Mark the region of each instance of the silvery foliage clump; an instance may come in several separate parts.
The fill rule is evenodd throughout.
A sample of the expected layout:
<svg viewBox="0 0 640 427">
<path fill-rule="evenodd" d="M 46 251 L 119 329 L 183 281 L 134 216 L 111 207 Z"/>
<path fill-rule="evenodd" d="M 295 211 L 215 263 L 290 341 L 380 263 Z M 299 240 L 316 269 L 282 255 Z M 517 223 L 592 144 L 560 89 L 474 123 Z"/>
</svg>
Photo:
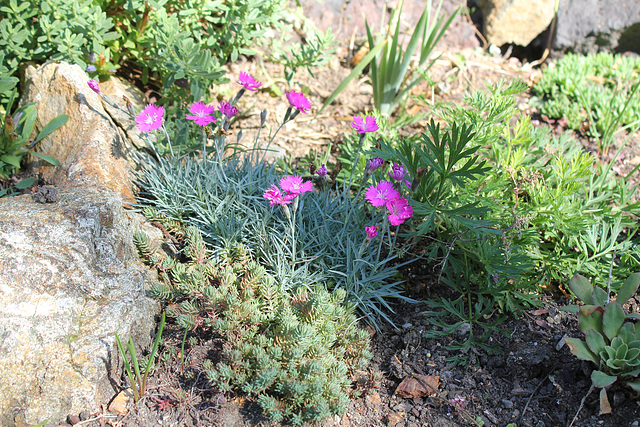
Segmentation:
<svg viewBox="0 0 640 427">
<path fill-rule="evenodd" d="M 365 210 L 364 201 L 356 201 L 346 192 L 333 190 L 328 184 L 318 183 L 314 191 L 300 196 L 295 217 L 295 245 L 291 244 L 290 223 L 279 206 L 271 208 L 262 195 L 270 186 L 279 183 L 281 176 L 274 164 L 264 160 L 264 152 L 253 149 L 240 154 L 225 157 L 221 154 L 231 147 L 223 135 L 217 135 L 214 142 L 217 151 L 204 161 L 190 156 L 179 157 L 165 156 L 149 157 L 146 162 L 147 166 L 139 175 L 139 184 L 142 189 L 142 203 L 153 206 L 161 213 L 173 219 L 198 227 L 214 255 L 233 250 L 239 244 L 248 247 L 254 257 L 265 265 L 277 281 L 282 291 L 289 293 L 300 287 L 312 288 L 345 289 L 348 299 L 373 325 L 381 318 L 390 321 L 385 312 L 390 309 L 389 300 L 398 299 L 413 301 L 402 294 L 397 277 L 397 265 L 392 265 L 396 255 L 387 253 L 387 247 L 374 240 L 370 242 L 366 239 L 365 228 L 371 222 Z"/>
</svg>

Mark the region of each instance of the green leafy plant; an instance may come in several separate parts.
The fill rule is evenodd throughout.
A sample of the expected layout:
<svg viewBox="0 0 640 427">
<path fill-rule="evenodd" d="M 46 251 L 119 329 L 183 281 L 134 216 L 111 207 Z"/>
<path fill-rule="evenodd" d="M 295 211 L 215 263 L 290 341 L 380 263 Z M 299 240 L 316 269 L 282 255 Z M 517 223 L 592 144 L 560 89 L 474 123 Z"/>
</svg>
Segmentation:
<svg viewBox="0 0 640 427">
<path fill-rule="evenodd" d="M 565 340 L 571 352 L 579 359 L 593 362 L 597 367 L 591 374 L 592 386 L 600 389 L 601 403 L 606 397 L 606 388 L 619 380 L 624 382 L 636 391 L 640 391 L 640 336 L 640 323 L 627 321 L 631 319 L 640 319 L 640 315 L 635 313 L 625 314 L 622 305 L 635 295 L 640 285 L 640 273 L 635 273 L 630 275 L 618 290 L 616 301 L 610 300 L 611 292 L 593 286 L 585 276 L 575 275 L 570 282 L 570 288 L 583 304 L 579 307 L 574 305 L 566 307 L 567 310 L 578 314 L 578 327 L 585 335 L 585 340 L 574 338 L 566 338 Z"/>
<path fill-rule="evenodd" d="M 37 143 L 68 122 L 68 116 L 64 114 L 57 116 L 44 126 L 34 140 L 30 140 L 37 116 L 37 112 L 33 102 L 18 108 L 12 116 L 7 110 L 1 123 L 2 129 L 0 136 L 0 179 L 7 180 L 11 175 L 20 169 L 22 158 L 28 153 L 40 158 L 53 165 L 59 165 L 58 161 L 51 156 L 30 151 Z M 35 178 L 31 177 L 21 181 L 15 186 L 19 189 L 28 187 L 35 182 Z M 8 190 L 1 190 L 0 196 L 6 194 Z"/>
<path fill-rule="evenodd" d="M 402 46 L 400 23 L 403 2 L 393 10 L 389 20 L 388 32 L 386 36 L 389 41 L 384 48 L 371 63 L 370 71 L 373 89 L 374 107 L 385 115 L 390 115 L 400 104 L 405 98 L 407 93 L 423 79 L 420 74 L 412 79 L 408 73 L 416 49 L 418 49 L 419 57 L 417 68 L 424 74 L 433 64 L 435 59 L 430 58 L 431 53 L 457 13 L 458 9 L 445 20 L 445 16 L 440 14 L 442 0 L 438 4 L 434 15 L 432 15 L 432 1 L 428 0 L 424 10 L 415 27 L 405 51 Z M 369 49 L 371 50 L 381 39 L 375 40 L 368 24 L 365 19 Z"/>
<path fill-rule="evenodd" d="M 156 337 L 144 367 L 143 373 L 141 373 L 140 365 L 135 350 L 133 339 L 130 337 L 126 347 L 122 343 L 117 333 L 115 335 L 117 346 L 124 363 L 124 368 L 129 380 L 133 393 L 135 403 L 146 394 L 147 381 L 149 373 L 153 367 L 157 350 L 160 342 L 165 323 L 165 313 L 163 312 Z M 127 348 L 131 358 L 131 365 L 129 362 L 126 353 Z"/>
<path fill-rule="evenodd" d="M 640 81 L 640 61 L 636 58 L 605 53 L 586 56 L 567 54 L 552 67 L 546 68 L 540 80 L 532 88 L 539 98 L 532 101 L 539 106 L 541 113 L 553 119 L 567 118 L 569 128 L 576 130 L 586 129 L 586 134 L 598 141 L 600 151 L 606 154 L 613 141 L 613 136 L 620 126 L 631 128 L 637 125 L 640 112 L 640 97 L 637 92 Z"/>
</svg>

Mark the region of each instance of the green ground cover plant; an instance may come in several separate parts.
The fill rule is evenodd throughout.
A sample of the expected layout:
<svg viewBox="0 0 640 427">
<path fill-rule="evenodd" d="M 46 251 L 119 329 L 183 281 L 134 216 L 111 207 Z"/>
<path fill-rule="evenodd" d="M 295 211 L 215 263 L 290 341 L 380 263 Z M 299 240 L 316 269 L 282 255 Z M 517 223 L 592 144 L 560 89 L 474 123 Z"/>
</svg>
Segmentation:
<svg viewBox="0 0 640 427">
<path fill-rule="evenodd" d="M 555 64 L 545 69 L 541 78 L 532 88 L 539 98 L 533 102 L 540 108 L 541 113 L 553 119 L 567 119 L 569 128 L 583 131 L 599 143 L 600 150 L 606 153 L 612 142 L 613 133 L 621 126 L 625 128 L 633 128 L 637 126 L 640 113 L 640 97 L 637 92 L 640 81 L 640 60 L 631 56 L 625 56 L 606 53 L 585 55 L 567 54 Z"/>
<path fill-rule="evenodd" d="M 425 258 L 437 263 L 440 278 L 458 297 L 442 297 L 426 302 L 434 308 L 432 322 L 442 328 L 431 335 L 449 335 L 458 328 L 468 324 L 471 331 L 463 342 L 452 345 L 452 349 L 462 349 L 455 361 L 466 364 L 472 346 L 491 350 L 486 341 L 497 330 L 502 317 L 535 305 L 539 290 L 564 284 L 576 272 L 589 275 L 603 288 L 608 279 L 602 273 L 612 261 L 619 265 L 614 274 L 616 280 L 634 272 L 639 266 L 640 256 L 633 213 L 637 208 L 632 185 L 612 172 L 612 163 L 602 165 L 567 134 L 556 137 L 546 130 L 534 128 L 529 118 L 518 113 L 514 96 L 527 88 L 523 82 L 515 81 L 509 84 L 489 85 L 488 89 L 470 94 L 462 105 L 450 105 L 440 109 L 441 125 L 432 121 L 423 134 L 401 138 L 396 131 L 389 130 L 364 153 L 406 167 L 415 219 L 402 233 L 405 239 L 422 239 L 426 248 Z M 353 165 L 356 150 L 353 140 L 343 152 L 343 164 Z"/>
<path fill-rule="evenodd" d="M 274 421 L 286 420 L 295 425 L 321 421 L 334 415 L 343 413 L 351 395 L 351 385 L 356 374 L 365 367 L 371 358 L 368 333 L 358 327 L 353 304 L 345 304 L 346 293 L 342 290 L 332 293 L 322 290 L 310 291 L 300 286 L 292 293 L 283 292 L 276 278 L 267 273 L 265 268 L 252 259 L 248 249 L 239 244 L 234 251 L 213 255 L 207 248 L 198 227 L 185 227 L 148 207 L 144 213 L 151 219 L 159 221 L 184 244 L 182 255 L 171 256 L 151 245 L 147 236 L 142 233 L 136 234 L 135 240 L 141 256 L 159 272 L 163 282 L 152 289 L 152 293 L 172 305 L 166 309 L 168 314 L 187 330 L 198 328 L 223 336 L 228 342 L 223 351 L 222 360 L 215 364 L 206 359 L 202 367 L 213 384 L 222 391 L 239 391 L 255 397 L 265 413 Z"/>
</svg>

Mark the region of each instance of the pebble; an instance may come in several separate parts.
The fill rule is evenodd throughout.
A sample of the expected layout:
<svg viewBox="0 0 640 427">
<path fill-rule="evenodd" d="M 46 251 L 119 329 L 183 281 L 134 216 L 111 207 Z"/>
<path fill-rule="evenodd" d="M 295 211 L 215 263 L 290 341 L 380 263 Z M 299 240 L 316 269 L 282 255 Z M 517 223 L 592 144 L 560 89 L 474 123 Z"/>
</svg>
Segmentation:
<svg viewBox="0 0 640 427">
<path fill-rule="evenodd" d="M 402 325 L 402 328 L 405 329 L 411 328 L 414 325 L 411 323 L 406 323 Z"/>
<path fill-rule="evenodd" d="M 631 427 L 636 427 L 640 426 L 640 422 L 638 421 L 634 421 L 631 425 Z"/>
<path fill-rule="evenodd" d="M 501 401 L 503 405 L 506 409 L 511 409 L 514 405 L 513 401 L 512 401 L 508 399 L 502 399 Z"/>
<path fill-rule="evenodd" d="M 69 414 L 67 418 L 69 424 L 74 425 L 79 423 L 80 421 L 80 420 L 79 416 L 71 414 Z"/>
<path fill-rule="evenodd" d="M 405 403 L 399 403 L 393 407 L 393 410 L 397 412 L 408 412 L 411 408 L 411 406 Z"/>
</svg>

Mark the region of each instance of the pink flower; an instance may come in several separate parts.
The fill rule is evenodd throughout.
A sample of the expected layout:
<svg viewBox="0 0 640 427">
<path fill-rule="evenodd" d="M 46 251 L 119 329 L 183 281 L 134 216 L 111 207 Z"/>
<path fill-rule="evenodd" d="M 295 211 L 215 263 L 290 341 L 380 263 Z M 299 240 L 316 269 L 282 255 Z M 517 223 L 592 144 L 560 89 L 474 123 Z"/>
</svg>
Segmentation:
<svg viewBox="0 0 640 427">
<path fill-rule="evenodd" d="M 163 107 L 159 107 L 154 104 L 147 104 L 143 111 L 138 114 L 135 120 L 136 121 L 136 125 L 139 131 L 147 133 L 151 131 L 159 128 L 163 125 L 164 121 L 163 117 L 165 110 Z"/>
<path fill-rule="evenodd" d="M 280 182 L 280 185 L 283 190 L 294 197 L 305 192 L 312 191 L 313 189 L 313 182 L 309 181 L 303 182 L 302 178 L 296 174 L 297 175 L 283 177 Z"/>
<path fill-rule="evenodd" d="M 238 109 L 234 106 L 227 102 L 221 102 L 218 108 L 225 117 L 229 118 L 229 119 L 233 117 L 238 113 Z"/>
<path fill-rule="evenodd" d="M 254 77 L 250 75 L 251 74 L 245 72 L 241 72 L 239 76 L 239 78 L 238 83 L 242 85 L 245 89 L 252 91 L 257 91 L 258 89 L 262 84 L 262 83 L 254 79 Z"/>
<path fill-rule="evenodd" d="M 403 179 L 406 172 L 406 171 L 405 167 L 394 162 L 394 164 L 392 167 L 392 171 L 388 173 L 390 177 L 398 181 Z"/>
<path fill-rule="evenodd" d="M 389 222 L 393 225 L 399 225 L 403 223 L 405 219 L 411 218 L 413 215 L 413 210 L 412 206 L 408 204 L 407 200 L 403 197 L 399 197 L 387 202 L 386 205 L 388 212 L 388 216 Z"/>
<path fill-rule="evenodd" d="M 369 116 L 363 117 L 354 115 L 353 120 L 352 127 L 360 134 L 371 132 L 373 132 L 379 129 L 374 116 Z"/>
<path fill-rule="evenodd" d="M 98 82 L 96 80 L 92 79 L 90 79 L 87 83 L 90 88 L 95 92 L 100 95 L 101 93 Z"/>
<path fill-rule="evenodd" d="M 287 195 L 283 196 L 277 186 L 274 183 L 262 196 L 270 202 L 270 207 L 277 205 L 286 206 L 284 205 L 290 204 L 295 196 L 291 197 Z"/>
<path fill-rule="evenodd" d="M 186 115 L 186 119 L 193 120 L 197 124 L 201 126 L 206 126 L 211 123 L 215 123 L 217 121 L 213 115 L 214 109 L 211 105 L 206 105 L 202 102 L 195 102 L 190 107 L 188 111 L 195 115 Z"/>
<path fill-rule="evenodd" d="M 381 157 L 377 157 L 367 161 L 366 169 L 368 172 L 372 172 L 376 170 L 381 167 L 384 163 L 384 159 L 380 158 Z"/>
<path fill-rule="evenodd" d="M 370 240 L 374 238 L 378 233 L 378 226 L 366 226 L 365 229 L 367 235 L 367 239 Z"/>
<path fill-rule="evenodd" d="M 375 207 L 379 207 L 383 206 L 388 202 L 399 197 L 399 193 L 394 187 L 392 183 L 388 181 L 382 181 L 376 185 L 372 185 L 368 187 L 365 193 L 365 198 Z"/>
<path fill-rule="evenodd" d="M 311 104 L 301 92 L 290 91 L 285 94 L 291 106 L 296 108 L 304 113 L 305 113 L 311 108 Z"/>
<path fill-rule="evenodd" d="M 321 168 L 318 169 L 314 172 L 317 174 L 321 177 L 325 177 L 328 173 L 325 164 L 321 164 Z"/>
</svg>

